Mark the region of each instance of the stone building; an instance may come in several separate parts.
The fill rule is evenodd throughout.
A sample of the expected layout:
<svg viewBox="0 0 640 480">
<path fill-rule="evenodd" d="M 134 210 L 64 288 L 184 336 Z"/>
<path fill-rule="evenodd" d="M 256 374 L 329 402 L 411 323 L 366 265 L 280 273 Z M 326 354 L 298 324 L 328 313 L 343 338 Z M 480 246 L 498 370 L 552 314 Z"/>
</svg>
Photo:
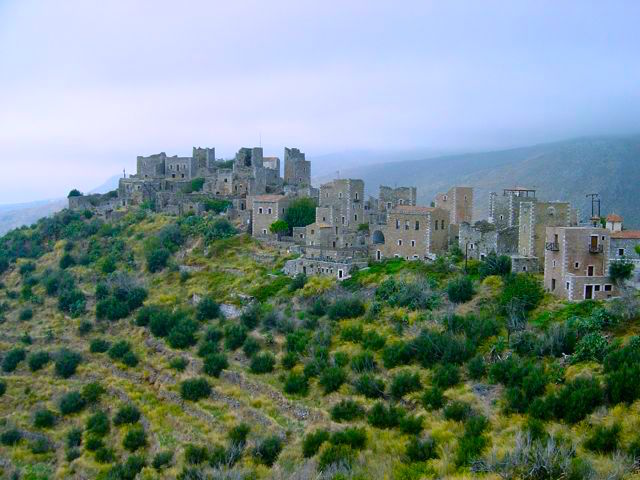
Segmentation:
<svg viewBox="0 0 640 480">
<path fill-rule="evenodd" d="M 289 201 L 289 197 L 282 195 L 266 194 L 252 197 L 249 197 L 249 202 L 251 206 L 252 216 L 252 235 L 257 238 L 270 239 L 277 239 L 278 236 L 270 232 L 270 226 L 275 222 L 284 218 Z"/>
<path fill-rule="evenodd" d="M 611 231 L 610 262 L 623 260 L 630 262 L 634 265 L 634 269 L 632 273 L 632 277 L 627 283 L 637 289 L 640 289 L 640 253 L 636 249 L 640 244 L 640 230 L 625 230 L 623 227 L 623 220 L 621 216 L 615 214 L 611 214 L 606 217 L 607 230 Z"/>
<path fill-rule="evenodd" d="M 486 221 L 479 221 L 472 225 L 464 221 L 459 227 L 459 246 L 461 250 L 465 254 L 468 259 L 480 260 L 484 260 L 489 254 L 493 253 L 497 254 L 499 250 L 498 245 L 498 231 L 494 225 Z"/>
<path fill-rule="evenodd" d="M 540 259 L 544 258 L 544 252 L 546 232 L 546 227 L 569 226 L 577 226 L 577 220 L 576 215 L 569 202 L 544 202 L 537 200 L 523 201 L 519 203 L 518 233 L 518 255 L 525 257 L 536 257 Z"/>
<path fill-rule="evenodd" d="M 532 202 L 536 197 L 536 190 L 523 187 L 516 187 L 509 189 L 504 189 L 501 196 L 494 192 L 490 192 L 489 205 L 489 214 L 488 221 L 495 224 L 498 229 L 509 227 L 517 225 L 520 216 L 519 207 L 521 202 L 525 201 Z"/>
<path fill-rule="evenodd" d="M 400 205 L 416 206 L 417 190 L 415 187 L 394 187 L 396 188 L 380 185 L 379 189 L 378 208 L 379 212 L 387 212 Z"/>
<path fill-rule="evenodd" d="M 451 224 L 458 225 L 464 222 L 471 223 L 473 218 L 473 187 L 454 186 L 446 193 L 437 193 L 435 200 L 435 207 L 446 210 L 450 214 L 449 223 Z"/>
<path fill-rule="evenodd" d="M 305 154 L 296 148 L 285 148 L 284 157 L 284 182 L 286 185 L 300 187 L 307 187 L 311 186 L 311 162 L 305 159 Z"/>
<path fill-rule="evenodd" d="M 569 300 L 602 299 L 610 298 L 618 293 L 616 287 L 608 275 L 608 269 L 611 252 L 611 233 L 605 228 L 590 226 L 575 226 L 571 227 L 550 227 L 546 229 L 544 264 L 544 286 L 547 291 L 561 298 Z"/>
<path fill-rule="evenodd" d="M 364 181 L 357 179 L 336 179 L 328 183 L 321 185 L 319 191 L 318 207 L 316 211 L 316 221 L 346 228 L 347 229 L 357 229 L 359 225 L 368 222 L 364 212 Z"/>
<path fill-rule="evenodd" d="M 403 205 L 399 205 L 387 213 L 387 223 L 372 233 L 371 255 L 377 260 L 387 258 L 400 257 L 409 260 L 418 260 L 435 259 L 435 255 L 445 253 L 448 247 L 448 240 L 449 212 L 439 208 Z"/>
</svg>

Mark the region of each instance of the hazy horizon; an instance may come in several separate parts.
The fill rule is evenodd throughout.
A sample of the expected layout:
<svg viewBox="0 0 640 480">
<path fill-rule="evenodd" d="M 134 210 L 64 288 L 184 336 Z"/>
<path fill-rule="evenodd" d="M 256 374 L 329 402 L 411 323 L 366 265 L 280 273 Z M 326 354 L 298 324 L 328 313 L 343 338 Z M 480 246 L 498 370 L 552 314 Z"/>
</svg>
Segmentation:
<svg viewBox="0 0 640 480">
<path fill-rule="evenodd" d="M 510 148 L 583 136 L 637 133 L 640 110 L 640 61 L 638 57 L 640 4 L 632 1 L 606 2 L 586 1 L 518 3 L 495 2 L 348 2 L 236 2 L 232 5 L 198 1 L 176 5 L 171 2 L 45 2 L 0 0 L 0 139 L 3 173 L 0 179 L 0 205 L 59 197 L 73 188 L 92 189 L 125 167 L 132 174 L 136 156 L 160 152 L 189 156 L 192 146 L 214 146 L 219 157 L 231 157 L 239 147 L 262 144 L 266 154 L 282 156 L 284 146 L 298 146 L 311 158 L 337 152 L 365 150 L 379 152 L 418 151 L 445 153 Z"/>
</svg>

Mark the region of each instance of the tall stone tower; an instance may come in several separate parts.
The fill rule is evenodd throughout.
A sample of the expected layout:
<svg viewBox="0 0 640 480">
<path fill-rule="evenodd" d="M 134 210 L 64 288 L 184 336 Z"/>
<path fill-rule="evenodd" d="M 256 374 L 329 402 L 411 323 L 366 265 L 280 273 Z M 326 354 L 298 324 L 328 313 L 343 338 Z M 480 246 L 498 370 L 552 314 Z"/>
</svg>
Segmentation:
<svg viewBox="0 0 640 480">
<path fill-rule="evenodd" d="M 311 162 L 305 160 L 305 154 L 297 148 L 285 148 L 284 157 L 285 168 L 284 173 L 284 180 L 285 184 L 302 187 L 311 186 Z"/>
</svg>

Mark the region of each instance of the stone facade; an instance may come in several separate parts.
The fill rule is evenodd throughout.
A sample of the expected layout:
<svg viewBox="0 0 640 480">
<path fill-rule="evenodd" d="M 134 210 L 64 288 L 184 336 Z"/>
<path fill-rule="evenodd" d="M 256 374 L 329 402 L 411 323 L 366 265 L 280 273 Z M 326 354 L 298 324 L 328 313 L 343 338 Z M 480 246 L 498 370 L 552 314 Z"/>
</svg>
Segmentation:
<svg viewBox="0 0 640 480">
<path fill-rule="evenodd" d="M 435 200 L 435 207 L 446 210 L 450 216 L 448 223 L 458 225 L 464 222 L 471 223 L 473 218 L 473 187 L 454 186 L 446 193 L 437 193 Z"/>
<path fill-rule="evenodd" d="M 608 276 L 608 269 L 610 254 L 610 232 L 606 229 L 600 227 L 586 226 L 578 227 L 550 227 L 546 229 L 544 265 L 544 286 L 546 290 L 557 296 L 568 300 L 605 299 L 617 295 L 617 288 Z"/>
<path fill-rule="evenodd" d="M 542 202 L 538 200 L 524 201 L 519 203 L 518 236 L 518 254 L 522 256 L 528 256 L 540 258 L 544 258 L 544 251 L 546 232 L 546 227 L 569 226 L 574 226 L 577 224 L 574 212 L 568 202 Z"/>
<path fill-rule="evenodd" d="M 464 221 L 459 227 L 459 246 L 462 252 L 464 252 L 468 259 L 482 260 L 491 253 L 499 253 L 498 242 L 498 231 L 494 225 L 482 220 L 482 222 L 476 222 L 473 226 Z"/>
<path fill-rule="evenodd" d="M 270 232 L 270 226 L 275 222 L 284 218 L 289 201 L 289 197 L 282 195 L 267 194 L 248 198 L 251 205 L 252 217 L 252 235 L 257 238 L 270 239 L 277 239 L 278 236 Z"/>
<path fill-rule="evenodd" d="M 387 212 L 400 205 L 416 206 L 417 190 L 415 187 L 394 187 L 396 188 L 380 185 L 379 190 L 379 198 L 377 203 L 379 212 Z"/>
<path fill-rule="evenodd" d="M 311 162 L 305 159 L 305 154 L 296 148 L 285 148 L 284 157 L 284 183 L 290 186 L 301 187 L 307 187 L 311 186 Z"/>
</svg>

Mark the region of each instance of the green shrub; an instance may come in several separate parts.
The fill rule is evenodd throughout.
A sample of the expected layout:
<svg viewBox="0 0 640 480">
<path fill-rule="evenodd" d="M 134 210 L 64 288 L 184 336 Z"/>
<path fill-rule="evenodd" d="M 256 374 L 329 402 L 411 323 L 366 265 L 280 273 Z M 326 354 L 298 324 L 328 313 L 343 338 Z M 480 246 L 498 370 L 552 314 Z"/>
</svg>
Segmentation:
<svg viewBox="0 0 640 480">
<path fill-rule="evenodd" d="M 75 459 L 79 458 L 82 454 L 80 450 L 76 448 L 71 448 L 67 450 L 65 457 L 66 461 L 69 463 L 73 462 Z"/>
<path fill-rule="evenodd" d="M 17 367 L 26 357 L 26 353 L 24 349 L 20 348 L 15 348 L 8 351 L 4 358 L 2 362 L 2 370 L 8 373 L 13 372 Z"/>
<path fill-rule="evenodd" d="M 173 460 L 173 451 L 161 451 L 156 454 L 153 459 L 151 464 L 154 469 L 158 471 L 170 466 Z"/>
<path fill-rule="evenodd" d="M 446 289 L 449 300 L 454 303 L 463 303 L 467 302 L 473 298 L 474 293 L 473 283 L 470 277 L 466 276 L 461 276 L 450 281 L 447 285 Z"/>
<path fill-rule="evenodd" d="M 565 420 L 570 423 L 575 423 L 581 420 L 594 411 L 596 407 L 602 404 L 604 399 L 604 393 L 598 381 L 593 378 L 579 377 L 568 383 L 562 388 L 547 399 L 547 410 L 553 413 L 554 418 Z"/>
<path fill-rule="evenodd" d="M 115 454 L 112 448 L 103 447 L 96 450 L 94 455 L 97 462 L 105 464 L 108 463 L 113 463 L 115 460 Z"/>
<path fill-rule="evenodd" d="M 59 264 L 60 269 L 65 269 L 73 266 L 76 264 L 75 260 L 71 254 L 67 252 L 65 252 L 60 259 Z"/>
<path fill-rule="evenodd" d="M 444 404 L 444 398 L 443 393 L 441 389 L 437 387 L 433 387 L 426 390 L 422 397 L 422 402 L 424 406 L 427 410 L 436 410 L 441 408 Z"/>
<path fill-rule="evenodd" d="M 28 358 L 28 364 L 31 371 L 36 371 L 42 369 L 50 360 L 50 356 L 48 352 L 44 351 L 35 352 L 30 354 Z"/>
<path fill-rule="evenodd" d="M 83 398 L 87 404 L 94 404 L 98 402 L 100 398 L 106 391 L 104 387 L 98 382 L 92 382 L 83 386 L 81 393 Z"/>
<path fill-rule="evenodd" d="M 368 398 L 379 398 L 384 395 L 385 385 L 383 380 L 368 374 L 364 374 L 359 377 L 356 381 L 354 386 L 356 390 L 359 394 L 363 395 Z"/>
<path fill-rule="evenodd" d="M 364 351 L 352 357 L 351 364 L 351 368 L 354 372 L 359 373 L 366 372 L 375 371 L 377 367 L 376 362 L 372 353 L 368 351 Z"/>
<path fill-rule="evenodd" d="M 114 297 L 110 296 L 97 302 L 96 307 L 96 318 L 100 320 L 106 319 L 113 321 L 125 318 L 129 315 L 130 311 L 128 305 Z"/>
<path fill-rule="evenodd" d="M 362 340 L 363 349 L 370 350 L 376 351 L 383 348 L 386 342 L 386 338 L 374 330 L 370 330 L 363 333 Z"/>
<path fill-rule="evenodd" d="M 315 220 L 315 210 L 316 204 L 315 199 L 303 197 L 292 201 L 291 201 L 285 213 L 284 220 L 291 228 L 296 227 L 304 227 L 314 222 Z"/>
<path fill-rule="evenodd" d="M 365 308 L 363 303 L 358 297 L 350 297 L 348 298 L 338 299 L 329 307 L 328 312 L 329 317 L 333 320 L 352 318 L 359 317 L 365 313 Z"/>
<path fill-rule="evenodd" d="M 274 368 L 276 360 L 274 356 L 269 352 L 262 352 L 264 353 L 259 353 L 253 357 L 250 364 L 250 368 L 251 372 L 258 374 L 271 373 Z"/>
<path fill-rule="evenodd" d="M 261 348 L 260 344 L 257 339 L 251 336 L 248 336 L 245 341 L 243 345 L 243 351 L 248 358 L 253 357 Z"/>
<path fill-rule="evenodd" d="M 81 321 L 78 327 L 78 334 L 82 336 L 86 335 L 86 334 L 90 333 L 93 328 L 93 324 L 89 321 L 88 320 L 85 320 Z"/>
<path fill-rule="evenodd" d="M 97 411 L 88 418 L 86 426 L 86 430 L 92 434 L 99 437 L 103 437 L 109 432 L 110 428 L 110 422 L 108 417 L 106 413 L 102 411 Z"/>
<path fill-rule="evenodd" d="M 111 359 L 116 360 L 121 360 L 125 355 L 131 351 L 130 343 L 124 340 L 122 340 L 117 342 L 109 349 L 108 354 Z"/>
<path fill-rule="evenodd" d="M 390 389 L 390 392 L 393 398 L 400 399 L 406 394 L 420 390 L 422 387 L 419 375 L 408 371 L 404 371 L 397 374 L 393 377 Z"/>
<path fill-rule="evenodd" d="M 245 423 L 240 423 L 231 429 L 228 433 L 228 438 L 232 445 L 243 446 L 246 444 L 247 437 L 251 429 L 249 425 Z"/>
<path fill-rule="evenodd" d="M 289 394 L 293 394 L 306 395 L 308 392 L 308 381 L 306 376 L 293 372 L 291 372 L 287 377 L 284 384 L 284 391 Z"/>
<path fill-rule="evenodd" d="M 615 451 L 619 448 L 621 429 L 620 424 L 614 424 L 609 427 L 598 425 L 592 432 L 588 439 L 585 441 L 584 446 L 589 450 L 600 453 L 611 453 Z"/>
<path fill-rule="evenodd" d="M 319 383 L 323 388 L 325 394 L 328 394 L 338 390 L 341 386 L 346 380 L 347 376 L 343 369 L 339 367 L 336 366 L 325 369 L 321 376 L 320 375 Z"/>
<path fill-rule="evenodd" d="M 209 384 L 206 379 L 202 378 L 196 378 L 183 381 L 180 388 L 182 400 L 197 401 L 202 398 L 208 397 L 211 392 L 211 388 Z"/>
<path fill-rule="evenodd" d="M 27 321 L 32 319 L 33 317 L 33 310 L 28 307 L 21 310 L 19 316 L 19 320 L 22 321 Z"/>
<path fill-rule="evenodd" d="M 77 367 L 82 360 L 81 354 L 64 348 L 58 353 L 55 363 L 55 373 L 64 378 L 68 378 L 75 374 Z"/>
<path fill-rule="evenodd" d="M 178 319 L 169 333 L 167 339 L 169 344 L 172 348 L 183 349 L 187 348 L 196 344 L 197 340 L 195 335 L 199 327 L 198 323 L 193 319 L 184 317 Z"/>
<path fill-rule="evenodd" d="M 79 412 L 85 407 L 86 403 L 80 392 L 73 391 L 64 395 L 61 398 L 59 405 L 60 412 L 64 415 L 75 413 Z"/>
<path fill-rule="evenodd" d="M 602 334 L 594 332 L 595 333 L 590 333 L 580 339 L 576 345 L 574 354 L 572 358 L 572 362 L 589 361 L 593 361 L 602 362 L 607 354 L 609 346 L 607 340 Z"/>
<path fill-rule="evenodd" d="M 302 452 L 304 457 L 307 458 L 313 457 L 319 450 L 322 444 L 328 441 L 330 436 L 328 431 L 320 429 L 305 435 L 303 442 Z"/>
<path fill-rule="evenodd" d="M 462 401 L 452 401 L 445 406 L 444 411 L 444 417 L 448 420 L 458 421 L 459 422 L 464 420 L 470 416 L 472 412 L 471 406 L 467 403 Z"/>
<path fill-rule="evenodd" d="M 80 446 L 82 442 L 82 430 L 78 428 L 73 428 L 67 432 L 66 439 L 66 444 L 68 448 L 71 448 Z"/>
<path fill-rule="evenodd" d="M 544 295 L 544 291 L 540 282 L 534 275 L 523 273 L 506 275 L 503 290 L 501 297 L 501 303 L 504 307 L 514 303 L 522 307 L 526 312 L 534 309 L 538 306 Z"/>
<path fill-rule="evenodd" d="M 340 333 L 341 339 L 344 341 L 348 341 L 356 343 L 361 341 L 363 336 L 363 328 L 361 324 L 354 324 L 343 327 Z"/>
<path fill-rule="evenodd" d="M 425 419 L 421 416 L 406 415 L 400 419 L 399 423 L 399 427 L 402 432 L 406 434 L 412 435 L 416 435 L 420 434 L 423 429 L 423 421 Z"/>
<path fill-rule="evenodd" d="M 240 321 L 248 330 L 252 330 L 256 328 L 260 322 L 262 315 L 262 311 L 260 303 L 254 302 L 244 309 L 240 317 Z"/>
<path fill-rule="evenodd" d="M 334 445 L 347 445 L 355 450 L 361 450 L 365 448 L 367 440 L 366 431 L 362 428 L 347 428 L 343 430 L 335 432 L 330 436 L 330 442 Z"/>
<path fill-rule="evenodd" d="M 401 418 L 404 416 L 404 412 L 400 407 L 390 406 L 387 408 L 382 402 L 378 402 L 369 410 L 367 417 L 368 423 L 374 427 L 384 429 L 394 428 L 398 426 Z"/>
<path fill-rule="evenodd" d="M 196 312 L 196 318 L 201 321 L 213 319 L 220 317 L 220 307 L 218 303 L 211 297 L 203 297 L 198 304 Z"/>
<path fill-rule="evenodd" d="M 456 457 L 456 463 L 459 465 L 467 465 L 471 464 L 473 460 L 477 459 L 488 445 L 488 438 L 483 434 L 489 424 L 485 417 L 477 415 L 468 418 L 465 424 L 465 428 L 463 436 L 459 439 Z"/>
<path fill-rule="evenodd" d="M 481 278 L 485 278 L 488 276 L 495 275 L 504 276 L 511 273 L 512 267 L 511 257 L 504 255 L 497 256 L 493 251 L 486 256 L 485 261 L 482 261 L 479 267 L 479 274 Z"/>
<path fill-rule="evenodd" d="M 303 288 L 307 281 L 307 277 L 304 273 L 300 273 L 293 277 L 293 278 L 290 284 L 289 285 L 289 290 L 290 292 L 294 292 Z M 288 229 L 288 224 L 287 227 Z"/>
<path fill-rule="evenodd" d="M 414 358 L 414 352 L 409 343 L 402 341 L 397 341 L 385 347 L 382 353 L 383 362 L 386 369 L 391 369 L 399 365 L 409 364 Z"/>
<path fill-rule="evenodd" d="M 123 439 L 123 448 L 129 451 L 134 452 L 141 448 L 143 448 L 147 445 L 147 441 L 146 434 L 144 430 L 141 426 L 137 426 L 130 429 L 126 434 Z"/>
<path fill-rule="evenodd" d="M 421 439 L 414 437 L 407 442 L 405 450 L 407 458 L 410 462 L 425 462 L 431 459 L 438 458 L 437 450 L 435 441 L 430 437 L 425 439 Z"/>
<path fill-rule="evenodd" d="M 128 404 L 123 406 L 119 409 L 114 417 L 113 421 L 114 425 L 118 426 L 126 424 L 133 424 L 139 421 L 141 415 L 139 410 L 133 405 Z"/>
<path fill-rule="evenodd" d="M 225 355 L 221 353 L 213 353 L 204 357 L 203 366 L 203 372 L 211 376 L 218 378 L 223 370 L 229 367 L 227 359 Z"/>
<path fill-rule="evenodd" d="M 355 455 L 353 449 L 347 445 L 339 444 L 341 445 L 330 445 L 322 451 L 318 460 L 318 470 L 322 472 L 329 469 L 330 467 L 335 465 L 339 467 L 350 466 Z"/>
<path fill-rule="evenodd" d="M 364 417 L 365 411 L 363 407 L 359 403 L 352 400 L 344 399 L 332 407 L 330 411 L 331 417 L 335 422 L 350 421 Z"/>
<path fill-rule="evenodd" d="M 454 364 L 437 365 L 433 371 L 432 383 L 436 386 L 443 390 L 456 385 L 460 382 L 460 374 L 459 367 Z"/>
<path fill-rule="evenodd" d="M 205 199 L 204 204 L 206 211 L 211 211 L 217 214 L 219 214 L 226 210 L 231 206 L 231 202 L 227 200 L 209 199 Z"/>
<path fill-rule="evenodd" d="M 73 288 L 62 291 L 59 295 L 58 300 L 58 307 L 61 311 L 69 314 L 73 317 L 77 317 L 84 313 L 86 309 L 86 299 L 84 293 L 76 288 Z"/>
<path fill-rule="evenodd" d="M 169 364 L 170 368 L 180 372 L 184 371 L 189 363 L 187 359 L 182 357 L 175 357 L 170 360 Z"/>
<path fill-rule="evenodd" d="M 613 282 L 618 284 L 630 279 L 632 276 L 635 264 L 630 261 L 625 259 L 610 262 L 609 267 L 609 276 L 613 281 Z"/>
<path fill-rule="evenodd" d="M 299 358 L 298 354 L 294 352 L 287 352 L 282 358 L 281 363 L 283 368 L 287 370 L 290 370 L 295 367 L 295 366 L 298 362 Z"/>
<path fill-rule="evenodd" d="M 7 446 L 12 446 L 18 444 L 22 438 L 22 435 L 20 431 L 16 429 L 10 429 L 3 432 L 0 436 L 0 443 Z"/>
<path fill-rule="evenodd" d="M 95 436 L 89 436 L 86 441 L 86 445 L 85 446 L 88 451 L 94 451 L 94 452 L 104 447 L 104 443 L 103 439 Z"/>
<path fill-rule="evenodd" d="M 92 340 L 90 344 L 90 352 L 93 353 L 104 353 L 108 351 L 111 345 L 109 342 L 103 339 L 99 338 Z"/>
<path fill-rule="evenodd" d="M 253 455 L 257 462 L 261 463 L 270 467 L 274 464 L 283 448 L 282 440 L 276 436 L 271 436 L 259 441 L 253 451 Z"/>
<path fill-rule="evenodd" d="M 139 361 L 136 355 L 132 351 L 128 351 L 123 357 L 122 360 L 123 364 L 124 364 L 129 367 L 134 367 L 138 365 Z"/>
<path fill-rule="evenodd" d="M 482 355 L 477 355 L 467 362 L 467 371 L 470 378 L 474 380 L 479 380 L 485 376 L 486 372 L 486 365 L 484 359 Z"/>
<path fill-rule="evenodd" d="M 242 325 L 235 324 L 231 324 L 226 326 L 224 331 L 225 335 L 225 347 L 230 350 L 235 350 L 242 346 L 247 336 L 247 329 Z"/>
<path fill-rule="evenodd" d="M 40 409 L 35 412 L 34 419 L 34 426 L 37 428 L 48 428 L 53 427 L 56 421 L 56 415 L 51 411 L 47 409 Z"/>
<path fill-rule="evenodd" d="M 0 379 L 0 397 L 4 395 L 6 392 L 6 383 L 5 381 Z"/>
<path fill-rule="evenodd" d="M 162 270 L 166 267 L 171 254 L 171 253 L 168 249 L 163 247 L 159 247 L 146 252 L 145 256 L 146 258 L 147 268 L 149 272 L 154 273 L 158 272 Z"/>
</svg>

